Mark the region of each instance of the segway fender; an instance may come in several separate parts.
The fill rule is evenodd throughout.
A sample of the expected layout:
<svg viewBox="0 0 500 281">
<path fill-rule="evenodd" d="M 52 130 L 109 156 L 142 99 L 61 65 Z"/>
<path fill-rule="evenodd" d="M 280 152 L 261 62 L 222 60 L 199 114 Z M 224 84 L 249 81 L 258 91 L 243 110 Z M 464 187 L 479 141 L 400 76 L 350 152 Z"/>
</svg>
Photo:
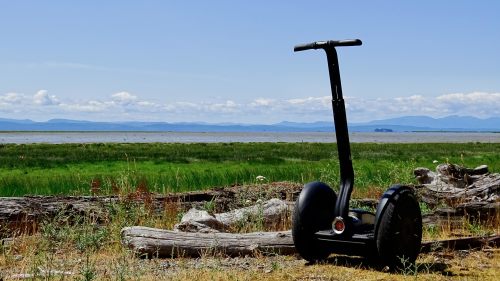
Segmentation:
<svg viewBox="0 0 500 281">
<path fill-rule="evenodd" d="M 384 264 L 393 269 L 401 269 L 405 268 L 409 265 L 413 265 L 420 251 L 422 235 L 422 223 L 421 212 L 418 201 L 412 188 L 404 185 L 394 185 L 383 194 L 377 209 L 375 221 L 374 238 L 376 246 L 377 259 Z"/>
<path fill-rule="evenodd" d="M 407 186 L 397 184 L 393 185 L 387 190 L 387 192 L 386 190 L 379 201 L 376 212 L 375 219 L 375 229 L 374 227 L 375 240 L 377 239 L 377 235 L 380 222 L 380 218 L 383 213 L 384 212 L 388 202 L 403 190 L 409 190 L 411 189 Z"/>
</svg>

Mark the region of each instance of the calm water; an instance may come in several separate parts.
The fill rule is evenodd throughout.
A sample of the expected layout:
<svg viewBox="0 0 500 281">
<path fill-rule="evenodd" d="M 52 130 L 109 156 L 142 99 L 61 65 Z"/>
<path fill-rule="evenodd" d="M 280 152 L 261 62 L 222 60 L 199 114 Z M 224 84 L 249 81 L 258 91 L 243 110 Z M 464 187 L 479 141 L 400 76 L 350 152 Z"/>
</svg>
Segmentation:
<svg viewBox="0 0 500 281">
<path fill-rule="evenodd" d="M 206 143 L 221 142 L 335 142 L 336 140 L 334 133 L 315 132 L 311 133 L 293 133 L 257 132 L 227 133 L 226 132 L 214 133 L 164 132 L 0 132 L 0 143 L 14 143 L 18 144 L 35 143 L 50 143 L 54 144 L 63 143 L 147 143 L 154 142 L 177 143 L 195 143 L 202 142 Z M 438 132 L 382 133 L 368 132 L 370 133 L 354 133 L 350 134 L 351 142 L 405 143 L 416 143 L 439 142 L 450 143 L 471 142 L 500 143 L 500 133 L 464 133 Z"/>
</svg>

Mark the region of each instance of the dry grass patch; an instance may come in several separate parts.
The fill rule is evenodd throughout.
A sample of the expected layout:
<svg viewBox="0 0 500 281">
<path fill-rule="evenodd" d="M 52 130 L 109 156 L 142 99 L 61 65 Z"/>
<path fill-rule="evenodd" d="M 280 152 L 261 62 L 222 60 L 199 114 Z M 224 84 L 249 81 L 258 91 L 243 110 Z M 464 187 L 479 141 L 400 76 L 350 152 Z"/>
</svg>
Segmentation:
<svg viewBox="0 0 500 281">
<path fill-rule="evenodd" d="M 332 256 L 324 263 L 310 265 L 300 258 L 292 256 L 250 257 L 231 258 L 207 256 L 203 258 L 195 259 L 180 258 L 176 259 L 139 259 L 129 252 L 115 249 L 104 249 L 90 255 L 75 251 L 69 251 L 55 254 L 52 259 L 44 259 L 33 251 L 24 253 L 24 257 L 11 259 L 4 255 L 0 258 L 0 268 L 5 280 L 22 273 L 38 276 L 42 280 L 194 280 L 198 279 L 203 280 L 417 280 L 463 280 L 467 279 L 496 280 L 500 273 L 500 251 L 496 249 L 484 249 L 480 251 L 469 251 L 445 252 L 423 255 L 417 260 L 416 268 L 397 273 L 387 273 L 382 269 L 368 265 L 364 259 L 357 257 Z M 51 270 L 53 274 L 47 274 Z"/>
<path fill-rule="evenodd" d="M 324 263 L 310 265 L 297 256 L 265 256 L 230 258 L 224 256 L 207 253 L 201 258 L 155 259 L 140 259 L 121 245 L 120 231 L 123 226 L 141 225 L 167 229 L 171 229 L 178 221 L 185 210 L 179 201 L 166 202 L 162 212 L 149 208 L 147 197 L 144 204 L 138 204 L 125 200 L 109 209 L 109 217 L 98 225 L 91 215 L 71 218 L 61 217 L 46 221 L 39 226 L 39 232 L 34 234 L 21 234 L 0 246 L 0 280 L 10 280 L 16 277 L 25 277 L 36 280 L 214 280 L 412 280 L 463 280 L 468 279 L 497 280 L 500 275 L 500 249 L 489 249 L 462 251 L 441 251 L 421 255 L 417 261 L 416 267 L 408 268 L 404 272 L 392 273 L 384 272 L 383 268 L 368 264 L 366 260 L 360 257 L 332 256 Z M 424 239 L 428 241 L 470 235 L 486 235 L 500 232 L 500 227 L 497 219 L 484 222 L 463 220 L 457 223 L 451 221 L 438 226 L 424 228 Z M 257 200 L 280 194 L 286 198 L 291 197 L 301 188 L 295 184 L 288 184 L 286 189 L 270 183 L 248 186 L 245 191 L 239 191 L 230 203 L 223 208 L 252 204 Z M 263 230 L 262 224 L 251 223 L 238 231 Z M 213 210 L 222 209 L 215 201 L 206 203 L 205 207 Z M 275 226 L 276 230 L 289 229 L 289 217 L 288 222 Z M 376 193 L 375 189 L 366 192 Z"/>
</svg>

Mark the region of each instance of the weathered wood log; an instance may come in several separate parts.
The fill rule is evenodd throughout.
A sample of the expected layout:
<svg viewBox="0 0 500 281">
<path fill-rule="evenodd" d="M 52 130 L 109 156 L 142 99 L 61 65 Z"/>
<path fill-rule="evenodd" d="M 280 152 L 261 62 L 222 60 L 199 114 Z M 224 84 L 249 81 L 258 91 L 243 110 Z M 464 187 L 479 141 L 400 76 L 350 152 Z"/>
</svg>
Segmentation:
<svg viewBox="0 0 500 281">
<path fill-rule="evenodd" d="M 437 225 L 442 222 L 453 223 L 458 222 L 463 218 L 475 221 L 486 221 L 492 223 L 500 223 L 500 174 L 496 173 L 489 173 L 487 165 L 482 165 L 474 169 L 468 168 L 453 164 L 441 164 L 436 167 L 436 172 L 433 172 L 426 168 L 418 168 L 413 171 L 418 181 L 422 184 L 417 190 L 421 201 L 433 208 L 444 205 L 447 206 L 436 210 L 431 214 L 424 215 L 424 224 L 432 224 Z"/>
<path fill-rule="evenodd" d="M 295 252 L 292 238 L 291 231 L 277 232 L 258 232 L 241 234 L 225 233 L 201 233 L 179 232 L 151 228 L 145 227 L 135 226 L 124 228 L 121 233 L 122 241 L 123 245 L 131 249 L 138 254 L 142 256 L 153 257 L 172 257 L 185 256 L 198 257 L 207 254 L 221 254 L 230 256 L 253 255 L 257 253 L 264 254 L 291 254 Z"/>
<path fill-rule="evenodd" d="M 482 237 L 470 237 L 450 239 L 435 241 L 430 241 L 422 243 L 421 253 L 425 253 L 444 250 L 465 250 L 483 248 L 481 247 L 490 246 L 495 247 L 500 245 L 500 235 L 492 235 L 494 236 Z"/>
<path fill-rule="evenodd" d="M 210 191 L 190 192 L 175 194 L 159 195 L 155 195 L 148 192 L 137 192 L 129 194 L 125 196 L 36 196 L 14 197 L 0 197 L 0 237 L 5 237 L 20 232 L 25 232 L 30 233 L 37 230 L 37 225 L 45 220 L 50 220 L 58 216 L 67 219 L 80 216 L 92 216 L 97 223 L 107 221 L 108 212 L 115 204 L 144 204 L 149 209 L 154 212 L 159 212 L 163 211 L 166 205 L 172 203 L 179 204 L 180 208 L 188 209 L 192 203 L 198 200 L 211 200 L 223 196 L 224 191 L 212 190 Z"/>
<path fill-rule="evenodd" d="M 248 187 L 228 187 L 230 188 L 202 191 L 178 193 L 162 195 L 154 194 L 147 192 L 136 192 L 123 196 L 36 196 L 14 197 L 0 197 L 0 237 L 7 237 L 19 232 L 30 233 L 37 230 L 37 225 L 45 220 L 51 220 L 57 216 L 64 217 L 72 217 L 92 215 L 97 222 L 107 222 L 108 211 L 116 204 L 143 204 L 153 212 L 162 212 L 167 206 L 171 207 L 172 203 L 181 211 L 186 211 L 193 206 L 201 206 L 206 202 L 213 201 L 218 211 L 229 211 L 248 202 L 239 202 L 243 193 L 247 191 Z M 270 194 L 266 196 L 277 196 L 273 198 L 287 199 L 292 202 L 296 199 L 300 190 L 300 186 L 296 184 L 278 182 L 262 187 Z M 373 200 L 360 200 L 359 206 L 373 205 Z M 286 189 L 291 189 L 288 194 Z M 243 189 L 239 195 L 239 189 Z"/>
<path fill-rule="evenodd" d="M 49 220 L 57 217 L 86 216 L 91 215 L 99 222 L 106 221 L 108 215 L 107 211 L 116 204 L 143 204 L 150 210 L 154 212 L 162 212 L 167 205 L 174 204 L 183 211 L 189 209 L 192 205 L 203 204 L 202 202 L 213 201 L 222 209 L 234 200 L 236 188 L 226 188 L 201 191 L 165 194 L 163 195 L 150 193 L 146 190 L 140 190 L 128 194 L 117 196 L 35 196 L 13 197 L 0 197 L 0 237 L 5 237 L 20 232 L 35 232 L 38 224 L 45 220 Z M 273 185 L 280 187 L 282 183 L 276 183 Z"/>
<path fill-rule="evenodd" d="M 199 210 L 195 208 L 190 209 L 182 218 L 180 223 L 174 226 L 174 230 L 189 232 L 227 232 L 239 226 L 253 223 L 257 223 L 269 230 L 276 229 L 282 229 L 283 225 L 287 225 L 290 220 L 293 207 L 293 203 L 274 198 L 264 202 L 260 201 L 257 204 L 247 207 L 235 209 L 227 212 L 211 214 L 204 210 Z"/>
<path fill-rule="evenodd" d="M 436 172 L 433 172 L 426 168 L 418 168 L 414 170 L 414 174 L 423 187 L 419 191 L 423 201 L 431 205 L 436 205 L 444 201 L 450 205 L 454 205 L 469 202 L 476 202 L 480 201 L 487 202 L 494 202 L 498 200 L 500 195 L 500 174 L 496 173 L 489 173 L 486 164 L 473 169 L 467 168 L 452 164 L 441 164 L 436 167 Z"/>
<path fill-rule="evenodd" d="M 251 206 L 235 209 L 227 212 L 211 214 L 204 210 L 193 208 L 183 215 L 180 223 L 174 226 L 174 230 L 186 232 L 200 232 L 204 233 L 215 232 L 229 232 L 235 229 L 242 229 L 241 225 L 254 224 L 258 224 L 268 230 L 279 230 L 287 227 L 291 224 L 292 211 L 295 204 L 292 202 L 275 198 L 265 201 L 257 200 L 256 204 Z M 353 200 L 355 205 L 364 206 L 375 209 L 378 200 L 366 199 Z"/>
<path fill-rule="evenodd" d="M 81 197 L 4 197 L 0 198 L 0 237 L 13 234 L 19 231 L 30 233 L 36 231 L 39 223 L 46 219 L 54 218 L 59 215 L 76 216 L 86 214 L 93 214 L 97 217 L 103 216 L 103 209 L 104 204 L 108 204 L 114 200 L 113 198 Z"/>
<path fill-rule="evenodd" d="M 294 202 L 302 187 L 300 184 L 287 182 L 273 182 L 256 185 L 233 186 L 222 188 L 216 188 L 208 190 L 188 192 L 163 194 L 156 194 L 147 191 L 147 188 L 138 188 L 136 192 L 117 196 L 36 196 L 14 197 L 0 197 L 0 221 L 18 220 L 20 218 L 35 218 L 41 216 L 49 216 L 58 213 L 62 210 L 69 208 L 78 211 L 86 211 L 96 206 L 100 207 L 107 204 L 111 204 L 119 202 L 132 202 L 149 204 L 155 208 L 162 208 L 166 203 L 175 202 L 182 203 L 186 210 L 199 203 L 206 202 L 214 202 L 219 212 L 242 207 L 246 202 L 242 199 L 247 199 L 253 202 L 258 199 L 267 200 L 275 198 Z"/>
<path fill-rule="evenodd" d="M 141 256 L 150 257 L 176 257 L 180 256 L 191 257 L 197 257 L 205 255 L 220 254 L 231 256 L 263 254 L 275 254 L 277 253 L 285 255 L 296 253 L 291 234 L 291 231 L 275 232 L 258 232 L 241 234 L 227 233 L 198 233 L 180 232 L 150 228 L 146 227 L 135 226 L 124 228 L 121 233 L 122 240 L 122 244 L 126 247 L 132 250 Z M 479 248 L 486 246 L 496 246 L 500 245 L 500 235 L 485 237 L 472 237 L 423 242 L 421 252 L 426 253 L 445 249 L 452 250 L 459 250 Z"/>
<path fill-rule="evenodd" d="M 448 207 L 438 208 L 432 212 L 422 216 L 423 221 L 423 225 L 427 226 L 432 225 L 438 226 L 441 225 L 446 225 L 451 227 L 463 225 L 465 219 L 475 223 L 479 222 L 494 225 L 500 223 L 500 202 L 470 202 L 457 205 L 455 208 Z"/>
</svg>

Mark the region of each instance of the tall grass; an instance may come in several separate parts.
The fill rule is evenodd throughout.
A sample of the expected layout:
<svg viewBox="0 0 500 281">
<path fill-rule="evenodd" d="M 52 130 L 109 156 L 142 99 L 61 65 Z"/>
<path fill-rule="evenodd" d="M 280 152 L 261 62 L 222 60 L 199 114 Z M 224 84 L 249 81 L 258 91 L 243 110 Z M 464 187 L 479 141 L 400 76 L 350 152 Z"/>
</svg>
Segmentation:
<svg viewBox="0 0 500 281">
<path fill-rule="evenodd" d="M 94 183 L 100 193 L 112 194 L 114 185 L 125 182 L 132 188 L 141 184 L 150 190 L 161 193 L 203 189 L 210 187 L 225 186 L 255 182 L 255 176 L 264 175 L 270 181 L 291 181 L 303 183 L 314 180 L 322 180 L 334 186 L 338 185 L 338 175 L 337 148 L 335 144 L 315 143 L 261 143 L 169 144 L 154 143 L 150 144 L 64 144 L 0 145 L 0 196 L 16 196 L 30 194 L 90 194 Z M 393 183 L 409 183 L 413 182 L 412 171 L 417 165 L 433 169 L 433 161 L 450 162 L 471 166 L 488 164 L 492 171 L 500 171 L 500 143 L 430 144 L 366 144 L 354 143 L 352 147 L 352 155 L 356 177 L 356 186 L 361 190 L 366 187 L 379 187 L 383 189 Z"/>
</svg>

